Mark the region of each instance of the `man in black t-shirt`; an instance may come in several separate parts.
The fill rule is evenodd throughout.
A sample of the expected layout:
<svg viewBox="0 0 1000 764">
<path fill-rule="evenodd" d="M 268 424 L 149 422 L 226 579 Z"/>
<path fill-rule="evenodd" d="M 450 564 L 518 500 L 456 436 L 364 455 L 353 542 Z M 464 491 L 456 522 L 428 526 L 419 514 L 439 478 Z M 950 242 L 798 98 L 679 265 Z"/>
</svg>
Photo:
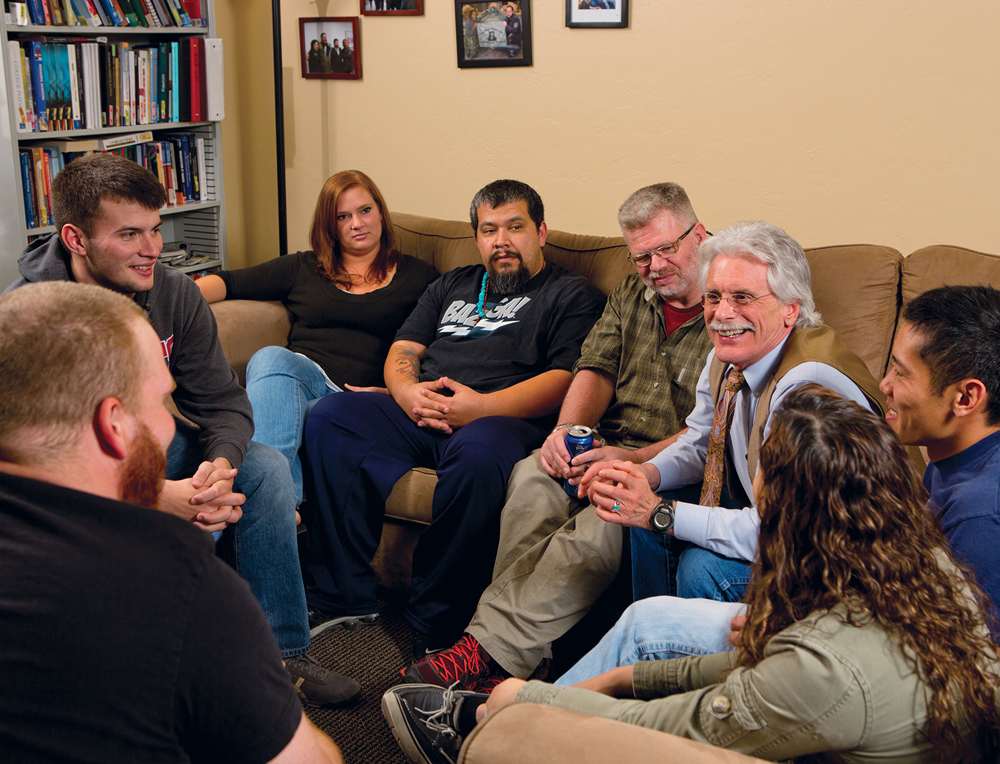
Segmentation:
<svg viewBox="0 0 1000 764">
<path fill-rule="evenodd" d="M 166 446 L 174 435 L 174 420 L 164 404 L 174 386 L 157 337 L 141 309 L 126 297 L 98 286 L 56 281 L 23 287 L 0 298 L 0 564 L 0 750 L 8 761 L 146 761 L 341 762 L 337 747 L 306 719 L 263 614 L 245 582 L 215 556 L 209 539 L 190 524 L 155 508 L 163 484 Z"/>
<path fill-rule="evenodd" d="M 542 250 L 547 234 L 541 199 L 531 187 L 513 180 L 492 182 L 475 195 L 471 207 L 472 224 L 483 264 L 454 269 L 429 286 L 391 345 L 384 369 L 388 393 L 343 393 L 322 399 L 307 419 L 304 440 L 314 514 L 310 524 L 323 558 L 310 565 L 316 586 L 309 592 L 313 633 L 339 622 L 372 618 L 377 611 L 376 582 L 370 562 L 378 544 L 385 501 L 399 477 L 415 466 L 435 467 L 438 474 L 430 527 L 423 532 L 414 556 L 411 593 L 406 618 L 421 640 L 445 645 L 460 632 L 490 576 L 497 539 L 499 516 L 512 466 L 541 442 L 567 389 L 582 340 L 601 311 L 601 296 L 581 278 L 545 262 Z"/>
<path fill-rule="evenodd" d="M 12 291 L 27 284 L 57 280 L 99 285 L 130 297 L 145 311 L 160 340 L 161 355 L 176 383 L 172 396 L 177 411 L 176 434 L 168 450 L 166 476 L 156 508 L 176 515 L 219 538 L 219 550 L 245 578 L 263 608 L 295 685 L 308 702 L 331 705 L 349 701 L 360 689 L 357 683 L 319 665 L 306 653 L 310 643 L 305 594 L 301 576 L 295 521 L 296 492 L 287 460 L 274 449 L 252 440 L 253 424 L 249 399 L 223 353 L 215 320 L 195 283 L 187 276 L 158 262 L 163 245 L 160 210 L 167 198 L 155 174 L 117 154 L 93 153 L 72 161 L 56 177 L 52 190 L 57 231 L 33 240 L 18 261 L 21 277 L 7 288 Z"/>
</svg>

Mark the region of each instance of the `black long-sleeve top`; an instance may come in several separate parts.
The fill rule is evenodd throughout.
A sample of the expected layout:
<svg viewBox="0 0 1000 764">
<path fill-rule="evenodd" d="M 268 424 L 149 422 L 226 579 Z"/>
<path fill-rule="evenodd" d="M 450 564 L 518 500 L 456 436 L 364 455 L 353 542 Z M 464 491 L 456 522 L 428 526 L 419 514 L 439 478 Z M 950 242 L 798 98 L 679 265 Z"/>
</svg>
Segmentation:
<svg viewBox="0 0 1000 764">
<path fill-rule="evenodd" d="M 317 258 L 313 252 L 306 251 L 287 255 L 252 267 L 219 273 L 226 285 L 228 299 L 280 300 L 293 317 L 287 346 L 318 363 L 334 383 L 367 386 L 384 384 L 383 365 L 389 347 L 397 331 L 416 304 L 427 285 L 439 276 L 433 267 L 416 258 L 401 254 L 393 279 L 386 286 L 363 295 L 344 292 L 320 273 Z"/>
</svg>

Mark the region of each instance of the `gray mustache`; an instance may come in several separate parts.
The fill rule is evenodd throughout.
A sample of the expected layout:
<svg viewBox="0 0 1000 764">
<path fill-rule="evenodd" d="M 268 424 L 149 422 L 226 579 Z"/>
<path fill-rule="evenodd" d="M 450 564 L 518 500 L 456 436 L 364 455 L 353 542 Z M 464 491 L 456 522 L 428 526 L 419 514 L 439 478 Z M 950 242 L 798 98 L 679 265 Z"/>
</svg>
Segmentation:
<svg viewBox="0 0 1000 764">
<path fill-rule="evenodd" d="M 723 331 L 744 330 L 742 329 L 753 331 L 753 325 L 745 322 L 739 323 L 727 323 L 713 320 L 708 327 L 714 331 Z"/>
</svg>

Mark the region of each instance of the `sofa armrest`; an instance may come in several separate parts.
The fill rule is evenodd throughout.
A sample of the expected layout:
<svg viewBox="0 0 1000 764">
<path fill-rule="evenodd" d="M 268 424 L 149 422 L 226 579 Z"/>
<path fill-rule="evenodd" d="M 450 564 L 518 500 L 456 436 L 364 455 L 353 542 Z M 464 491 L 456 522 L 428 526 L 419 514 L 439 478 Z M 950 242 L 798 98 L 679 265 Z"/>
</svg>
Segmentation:
<svg viewBox="0 0 1000 764">
<path fill-rule="evenodd" d="M 632 764 L 663 764 L 667 762 L 683 762 L 687 764 L 763 764 L 763 760 L 747 756 L 650 729 L 598 717 L 580 715 L 557 707 L 518 703 L 505 708 L 478 726 L 465 741 L 459 757 L 459 764 L 548 764 L 563 762 L 574 764 L 603 764 L 616 761 Z"/>
<path fill-rule="evenodd" d="M 226 358 L 237 373 L 241 383 L 245 383 L 245 373 L 246 365 L 252 355 L 262 347 L 270 345 L 286 346 L 291 325 L 287 311 L 280 302 L 245 300 L 225 300 L 211 305 L 218 327 L 220 341 Z"/>
</svg>

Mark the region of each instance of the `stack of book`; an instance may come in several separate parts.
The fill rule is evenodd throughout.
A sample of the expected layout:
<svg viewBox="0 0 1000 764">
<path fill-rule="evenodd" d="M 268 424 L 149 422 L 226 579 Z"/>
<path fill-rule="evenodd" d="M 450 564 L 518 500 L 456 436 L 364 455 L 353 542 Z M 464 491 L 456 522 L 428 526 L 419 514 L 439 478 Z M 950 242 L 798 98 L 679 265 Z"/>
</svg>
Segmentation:
<svg viewBox="0 0 1000 764">
<path fill-rule="evenodd" d="M 26 220 L 29 229 L 53 225 L 51 194 L 52 181 L 63 167 L 78 156 L 95 151 L 112 151 L 135 161 L 156 175 L 166 190 L 168 207 L 208 200 L 205 145 L 204 137 L 191 133 L 168 133 L 156 141 L 151 131 L 131 135 L 111 136 L 99 139 L 52 141 L 37 144 L 19 150 L 21 177 Z"/>
<path fill-rule="evenodd" d="M 202 13 L 202 0 L 20 0 L 20 4 L 25 6 L 27 18 L 34 25 L 69 26 L 166 27 L 175 26 L 180 27 L 203 26 L 207 22 Z"/>
<path fill-rule="evenodd" d="M 17 130 L 21 133 L 143 125 L 167 122 L 200 121 L 220 118 L 209 101 L 206 82 L 216 80 L 212 73 L 206 81 L 206 44 L 213 50 L 216 41 L 195 37 L 181 40 L 145 43 L 80 39 L 9 40 L 8 48 Z M 208 67 L 216 66 L 215 54 L 208 56 Z"/>
</svg>

